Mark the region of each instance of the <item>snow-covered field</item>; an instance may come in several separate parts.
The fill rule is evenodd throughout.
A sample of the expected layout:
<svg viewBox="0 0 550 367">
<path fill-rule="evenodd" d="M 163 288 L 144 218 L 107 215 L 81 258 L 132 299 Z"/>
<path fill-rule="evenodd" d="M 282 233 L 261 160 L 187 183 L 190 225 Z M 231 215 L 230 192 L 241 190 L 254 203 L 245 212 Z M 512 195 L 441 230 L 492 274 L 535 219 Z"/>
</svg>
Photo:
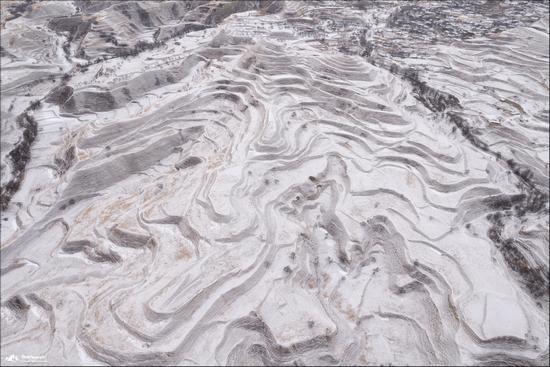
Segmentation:
<svg viewBox="0 0 550 367">
<path fill-rule="evenodd" d="M 158 1 L 1 1 L 1 364 L 213 365 L 549 365 L 549 32 L 548 1 L 405 2 L 401 1 Z"/>
</svg>

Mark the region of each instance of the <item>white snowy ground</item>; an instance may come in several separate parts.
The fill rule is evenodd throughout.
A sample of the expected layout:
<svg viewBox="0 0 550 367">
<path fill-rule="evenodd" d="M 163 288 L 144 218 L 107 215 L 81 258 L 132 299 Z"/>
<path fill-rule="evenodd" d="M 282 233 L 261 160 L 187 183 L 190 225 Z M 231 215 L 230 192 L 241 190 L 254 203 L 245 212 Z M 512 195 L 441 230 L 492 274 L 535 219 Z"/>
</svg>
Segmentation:
<svg viewBox="0 0 550 367">
<path fill-rule="evenodd" d="M 474 35 L 457 39 L 445 30 L 439 41 L 422 41 L 426 35 L 411 35 L 398 21 L 413 25 L 412 17 L 429 29 L 437 29 L 426 19 L 439 15 L 438 3 L 423 2 L 409 8 L 401 2 L 278 2 L 258 9 L 254 2 L 192 2 L 114 2 L 103 9 L 87 8 L 80 2 L 44 2 L 29 4 L 18 18 L 10 19 L 9 3 L 2 3 L 2 188 L 13 178 L 10 153 L 22 139 L 24 129 L 16 121 L 34 99 L 42 100 L 39 109 L 27 111 L 39 128 L 20 186 L 1 215 L 1 340 L 3 364 L 125 364 L 234 365 L 283 364 L 440 365 L 549 364 L 548 278 L 549 242 L 548 230 L 549 95 L 548 3 L 504 3 L 488 10 L 479 2 L 483 17 L 452 25 Z M 153 42 L 157 28 L 165 43 L 126 57 L 116 57 L 98 34 L 107 29 L 132 48 L 138 40 Z M 51 20 L 73 15 L 92 20 L 90 28 L 71 42 L 68 58 L 62 48 L 70 34 L 52 30 Z M 498 30 L 482 27 L 489 13 L 504 24 Z M 193 24 L 191 31 L 173 37 L 170 30 Z M 67 94 L 51 99 L 55 87 Z M 535 16 L 527 25 L 513 21 Z M 81 67 L 98 56 L 107 59 Z M 402 70 L 418 70 L 417 79 Z"/>
</svg>

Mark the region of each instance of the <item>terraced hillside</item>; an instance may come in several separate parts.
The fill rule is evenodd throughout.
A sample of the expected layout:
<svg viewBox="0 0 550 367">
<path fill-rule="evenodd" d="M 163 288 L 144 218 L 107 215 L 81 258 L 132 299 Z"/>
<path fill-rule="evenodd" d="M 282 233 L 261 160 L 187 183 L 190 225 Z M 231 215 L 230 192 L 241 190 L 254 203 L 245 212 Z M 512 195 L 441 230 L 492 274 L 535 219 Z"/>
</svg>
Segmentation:
<svg viewBox="0 0 550 367">
<path fill-rule="evenodd" d="M 456 1 L 1 1 L 1 354 L 2 364 L 101 365 L 549 365 L 549 1 Z"/>
</svg>

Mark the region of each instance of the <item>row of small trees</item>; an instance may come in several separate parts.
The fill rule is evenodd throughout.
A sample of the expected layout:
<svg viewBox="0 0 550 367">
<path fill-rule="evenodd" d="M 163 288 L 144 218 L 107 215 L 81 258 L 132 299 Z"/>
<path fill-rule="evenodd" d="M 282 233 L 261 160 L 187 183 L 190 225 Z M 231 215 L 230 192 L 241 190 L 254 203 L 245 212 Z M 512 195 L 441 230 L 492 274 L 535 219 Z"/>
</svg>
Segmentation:
<svg viewBox="0 0 550 367">
<path fill-rule="evenodd" d="M 23 134 L 22 138 L 8 155 L 12 161 L 12 178 L 6 185 L 0 188 L 0 209 L 5 211 L 12 197 L 19 188 L 24 176 L 26 166 L 31 157 L 31 147 L 38 133 L 37 124 L 35 119 L 29 111 L 38 109 L 41 105 L 40 100 L 33 100 L 24 112 L 17 116 L 16 121 L 23 130 Z"/>
</svg>

